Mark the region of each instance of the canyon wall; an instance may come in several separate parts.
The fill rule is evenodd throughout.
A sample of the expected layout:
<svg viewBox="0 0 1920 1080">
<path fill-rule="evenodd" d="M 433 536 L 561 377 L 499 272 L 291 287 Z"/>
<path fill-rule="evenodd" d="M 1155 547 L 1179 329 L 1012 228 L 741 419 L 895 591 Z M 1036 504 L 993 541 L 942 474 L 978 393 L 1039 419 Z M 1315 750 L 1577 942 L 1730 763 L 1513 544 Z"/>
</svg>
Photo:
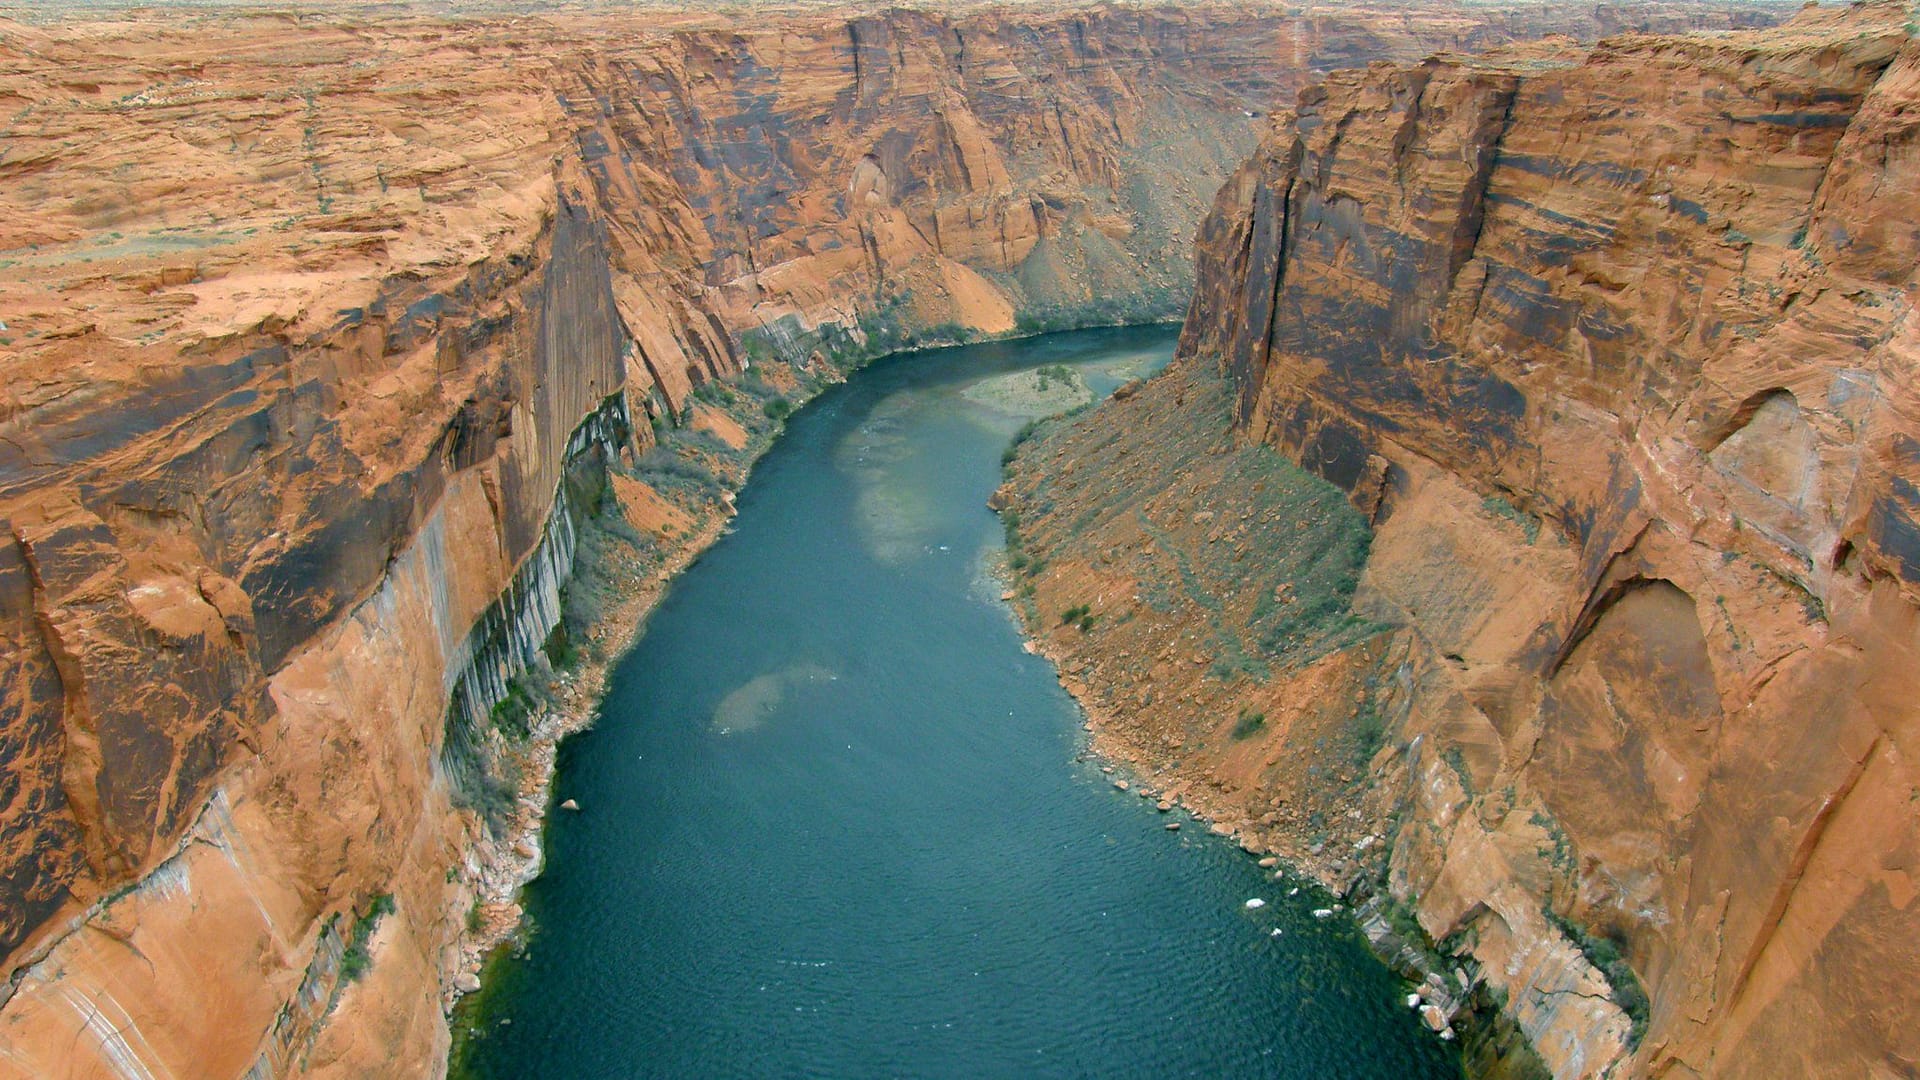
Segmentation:
<svg viewBox="0 0 1920 1080">
<path fill-rule="evenodd" d="M 1052 562 L 1036 584 L 1042 610 L 1095 594 L 1134 624 L 1049 637 L 1078 682 L 1123 684 L 1127 654 L 1196 671 L 1155 682 L 1160 701 L 1082 686 L 1096 705 L 1122 715 L 1121 750 L 1164 771 L 1253 846 L 1297 852 L 1368 906 L 1378 938 L 1395 940 L 1389 909 L 1410 912 L 1436 949 L 1441 981 L 1475 982 L 1557 1076 L 1905 1076 L 1920 1057 L 1915 939 L 1920 651 L 1920 331 L 1913 288 L 1920 255 L 1920 49 L 1902 6 L 1808 9 L 1783 28 L 1727 35 L 1616 37 L 1589 48 L 1561 42 L 1338 73 L 1303 93 L 1225 189 L 1201 233 L 1199 284 L 1173 377 L 1109 408 L 1132 413 L 1041 441 L 1012 491 L 1031 550 Z M 1228 623 L 1277 626 L 1238 677 L 1190 621 L 1152 638 L 1153 600 L 1125 560 L 1154 541 L 1220 569 Z M 1096 460 L 1096 442 L 1120 470 L 1165 469 L 1179 504 L 1156 521 L 1186 541 L 1111 516 L 1081 539 L 1067 523 L 1097 481 L 1045 479 Z M 1179 445 L 1174 402 L 1230 413 L 1240 446 L 1191 441 L 1188 468 L 1155 465 L 1153 447 Z M 1353 556 L 1353 578 L 1321 589 L 1322 623 L 1288 616 L 1319 579 L 1305 569 L 1275 584 L 1244 568 L 1295 559 L 1305 539 L 1319 565 Z M 1350 507 L 1272 501 L 1292 480 L 1243 465 L 1266 446 L 1346 492 Z M 1322 777 L 1329 741 L 1351 737 L 1361 754 Z M 1276 506 L 1297 516 L 1280 537 L 1261 530 Z"/>
<path fill-rule="evenodd" d="M 781 14 L 749 28 L 694 11 L 479 13 L 457 21 L 396 11 L 128 13 L 85 22 L 1 23 L 0 402 L 0 949 L 0 1074 L 17 1075 L 435 1074 L 444 1068 L 445 1015 L 490 829 L 465 745 L 554 626 L 580 509 L 565 497 L 691 414 L 695 387 L 746 369 L 831 365 L 930 340 L 1176 314 L 1191 280 L 1188 237 L 1221 178 L 1253 148 L 1268 108 L 1334 65 L 1488 45 L 1549 29 L 1583 33 L 1768 20 L 1766 7 L 1604 7 L 1552 22 L 1544 11 L 1193 8 Z M 531 839 L 511 857 L 537 865 Z"/>
</svg>

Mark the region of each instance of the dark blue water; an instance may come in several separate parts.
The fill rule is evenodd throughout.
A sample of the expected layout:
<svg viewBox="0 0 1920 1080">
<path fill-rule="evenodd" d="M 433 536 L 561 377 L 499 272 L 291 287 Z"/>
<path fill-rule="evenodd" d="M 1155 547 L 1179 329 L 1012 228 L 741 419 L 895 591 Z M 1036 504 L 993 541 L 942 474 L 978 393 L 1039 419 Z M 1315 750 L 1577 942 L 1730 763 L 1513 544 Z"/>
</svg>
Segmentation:
<svg viewBox="0 0 1920 1080">
<path fill-rule="evenodd" d="M 1288 896 L 1241 852 L 1193 827 L 1171 834 L 1150 803 L 1116 790 L 1083 753 L 1079 716 L 1045 662 L 1026 653 L 987 567 L 1002 530 L 983 503 L 998 483 L 1001 451 L 1023 419 L 962 394 L 983 377 L 1044 364 L 1071 364 L 1098 393 L 1167 359 L 1172 331 L 1130 328 L 964 348 L 881 361 L 801 411 L 740 496 L 736 528 L 678 581 L 616 673 L 598 727 L 564 746 L 556 798 L 577 798 L 584 810 L 552 820 L 547 874 L 528 890 L 535 930 L 526 957 L 495 968 L 473 1019 L 482 1033 L 458 1065 L 481 1077 L 948 1077 L 1111 1076 L 1458 1077 L 1456 1060 L 1397 1002 L 1398 984 L 1341 921 L 1311 918 L 1325 897 Z"/>
</svg>

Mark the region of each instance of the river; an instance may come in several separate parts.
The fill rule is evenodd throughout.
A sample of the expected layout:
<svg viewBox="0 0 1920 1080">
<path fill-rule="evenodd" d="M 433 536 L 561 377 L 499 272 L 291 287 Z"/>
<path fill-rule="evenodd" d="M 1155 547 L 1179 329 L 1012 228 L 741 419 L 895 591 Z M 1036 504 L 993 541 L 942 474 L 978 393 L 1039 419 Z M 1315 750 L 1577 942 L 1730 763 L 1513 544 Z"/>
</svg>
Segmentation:
<svg viewBox="0 0 1920 1080">
<path fill-rule="evenodd" d="M 470 1077 L 1459 1077 L 1458 1058 L 1400 1002 L 1401 988 L 1345 919 L 1312 917 L 1329 899 L 1296 879 L 1277 882 L 1237 848 L 1193 825 L 1173 833 L 1151 803 L 1118 790 L 1086 754 L 1080 715 L 1044 660 L 1026 653 L 991 568 L 1002 527 L 984 503 L 999 481 L 1001 452 L 1024 420 L 1017 391 L 1065 365 L 1096 395 L 1166 363 L 1174 331 L 1136 328 L 1066 334 L 883 359 L 801 409 L 740 494 L 734 528 L 675 583 L 614 675 L 598 726 L 563 746 L 555 799 L 576 798 L 582 811 L 556 813 L 547 830 L 548 867 L 525 898 L 533 927 L 523 956 L 493 965 L 453 1072 Z"/>
</svg>

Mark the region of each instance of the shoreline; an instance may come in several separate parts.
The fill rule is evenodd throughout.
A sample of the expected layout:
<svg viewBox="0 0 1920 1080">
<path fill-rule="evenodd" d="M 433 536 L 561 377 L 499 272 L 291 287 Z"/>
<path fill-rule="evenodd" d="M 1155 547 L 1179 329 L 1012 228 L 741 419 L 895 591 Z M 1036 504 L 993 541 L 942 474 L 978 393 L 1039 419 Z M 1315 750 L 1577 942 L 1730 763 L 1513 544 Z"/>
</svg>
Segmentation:
<svg viewBox="0 0 1920 1080">
<path fill-rule="evenodd" d="M 735 496 L 746 486 L 758 461 L 777 444 L 786 429 L 784 423 L 754 453 L 735 483 L 723 487 L 715 514 L 704 519 L 696 530 L 672 540 L 673 548 L 659 567 L 621 579 L 617 600 L 595 626 L 592 637 L 596 653 L 556 679 L 558 702 L 537 719 L 525 744 L 508 749 L 523 778 L 515 793 L 515 810 L 510 828 L 496 838 L 478 821 L 469 822 L 466 848 L 453 870 L 471 886 L 474 914 L 447 912 L 460 928 L 442 954 L 441 1004 L 443 1016 L 452 1021 L 462 1001 L 483 990 L 485 967 L 504 948 L 528 927 L 522 897 L 524 889 L 545 870 L 544 829 L 559 806 L 553 802 L 559 747 L 568 737 L 594 727 L 613 669 L 644 631 L 648 616 L 676 578 L 724 535 L 736 512 Z M 832 373 L 794 387 L 804 393 L 787 395 L 796 410 L 871 363 L 885 359 L 971 345 L 1027 340 L 1060 333 L 1177 325 L 1177 318 L 1137 323 L 1101 323 L 1067 329 L 983 336 L 971 341 L 926 342 L 849 367 L 829 361 Z M 1057 659 L 1049 656 L 1058 676 L 1064 677 Z M 1082 700 L 1082 714 L 1092 715 Z M 1033 640 L 1022 625 L 1022 637 Z"/>
<path fill-rule="evenodd" d="M 1081 712 L 1087 754 L 1122 792 L 1150 798 L 1164 814 L 1178 807 L 1199 827 L 1236 845 L 1275 880 L 1310 881 L 1326 895 L 1315 915 L 1348 917 L 1376 957 L 1408 984 L 1409 1006 L 1441 1040 L 1471 1045 L 1487 1036 L 1479 972 L 1433 941 L 1391 889 L 1396 812 L 1380 771 L 1397 767 L 1388 745 L 1363 740 L 1365 763 L 1328 752 L 1350 747 L 1343 694 L 1358 693 L 1354 664 L 1374 664 L 1387 646 L 1369 635 L 1302 665 L 1286 695 L 1259 690 L 1266 683 L 1217 674 L 1219 648 L 1196 642 L 1211 617 L 1204 605 L 1151 607 L 1155 565 L 1119 562 L 1112 553 L 1135 539 L 1128 532 L 1100 533 L 1090 521 L 1112 493 L 1106 486 L 1057 491 L 1047 485 L 1089 464 L 1088 446 L 1117 421 L 1096 411 L 1025 443 L 987 505 L 1002 514 L 1010 545 L 996 567 L 1003 602 L 1028 652 L 1045 658 Z M 1271 523 L 1334 520 L 1280 485 L 1263 497 L 1264 481 L 1248 486 L 1247 504 L 1201 500 L 1191 463 L 1182 466 L 1186 495 L 1173 497 L 1159 510 L 1162 527 L 1185 538 L 1157 542 L 1209 551 L 1227 576 L 1257 540 L 1273 540 Z M 1178 359 L 1129 399 L 1155 402 L 1134 421 L 1150 425 L 1171 460 L 1229 461 L 1233 445 L 1211 430 L 1181 427 L 1192 408 L 1184 398 L 1214 391 Z M 1292 708 L 1297 717 L 1267 742 L 1244 741 L 1231 717 L 1259 716 L 1247 734 L 1262 730 L 1265 709 Z M 1116 474 L 1126 483 L 1147 482 L 1164 466 L 1123 451 Z M 1090 616 L 1089 599 L 1119 637 L 1090 633 L 1090 620 L 1071 630 L 1075 614 Z M 1140 630 L 1123 631 L 1138 610 L 1159 611 Z M 1293 602 L 1293 580 L 1275 588 L 1276 604 Z M 1063 613 L 1059 625 L 1039 614 L 1042 607 Z M 1220 463 L 1206 474 L 1216 480 L 1234 466 Z M 1140 672 L 1153 663 L 1159 677 L 1142 683 Z M 1215 523 L 1219 516 L 1239 525 L 1235 533 Z M 1185 575 L 1187 566 L 1174 554 L 1170 564 Z M 1293 543 L 1295 527 L 1276 541 Z"/>
<path fill-rule="evenodd" d="M 1323 893 L 1327 903 L 1313 911 L 1316 917 L 1349 919 L 1373 955 L 1407 985 L 1409 1007 L 1427 1030 L 1441 1041 L 1467 1050 L 1474 1040 L 1498 1035 L 1498 1019 L 1484 1016 L 1474 996 L 1481 991 L 1479 980 L 1462 977 L 1458 965 L 1436 955 L 1430 961 L 1392 925 L 1388 911 L 1393 901 L 1377 891 L 1357 902 L 1350 884 L 1353 880 L 1339 849 L 1329 845 L 1318 851 L 1297 849 L 1280 838 L 1248 828 L 1244 812 L 1235 814 L 1210 787 L 1205 769 L 1190 775 L 1139 749 L 1124 733 L 1124 719 L 1096 703 L 1090 685 L 1065 667 L 1061 653 L 1049 645 L 1048 639 L 1029 627 L 1018 606 L 1003 597 L 1002 603 L 1021 636 L 1025 650 L 1050 662 L 1057 681 L 1079 707 L 1087 739 L 1083 757 L 1100 767 L 1121 795 L 1131 795 L 1154 806 L 1164 816 L 1180 810 L 1211 835 L 1230 841 L 1273 881 L 1309 882 Z M 995 570 L 1004 582 L 1012 580 L 1004 561 Z"/>
<path fill-rule="evenodd" d="M 1339 875 L 1333 871 L 1333 861 L 1307 852 L 1296 852 L 1234 826 L 1232 816 L 1204 794 L 1206 775 L 1183 775 L 1153 761 L 1149 755 L 1139 751 L 1120 732 L 1121 720 L 1094 701 L 1089 684 L 1066 669 L 1065 659 L 1044 637 L 1030 629 L 1011 602 L 1007 606 L 1030 653 L 1043 657 L 1054 667 L 1057 683 L 1073 698 L 1084 719 L 1081 727 L 1088 734 L 1087 753 L 1100 763 L 1128 773 L 1129 793 L 1144 800 L 1169 803 L 1206 827 L 1209 833 L 1232 841 L 1243 853 L 1256 858 L 1274 856 L 1293 870 L 1295 876 L 1306 876 L 1335 899 L 1343 901 Z"/>
<path fill-rule="evenodd" d="M 678 577 L 727 532 L 737 512 L 736 496 L 750 481 L 754 468 L 786 431 L 783 423 L 771 431 L 698 518 L 694 528 L 673 537 L 663 562 L 616 577 L 614 602 L 590 632 L 591 652 L 578 666 L 556 678 L 556 703 L 539 718 L 527 743 L 510 750 L 522 776 L 511 826 L 497 839 L 475 822 L 464 861 L 481 918 L 468 922 L 450 946 L 451 978 L 442 979 L 442 1011 L 450 1022 L 450 1070 L 479 1017 L 461 1017 L 461 1003 L 496 984 L 485 976 L 489 965 L 515 954 L 533 927 L 523 904 L 524 888 L 545 872 L 544 829 L 554 811 L 590 812 L 595 808 L 556 802 L 557 756 L 562 741 L 597 724 L 613 670 L 646 629 L 650 614 Z M 1086 738 L 1076 756 L 1102 769 L 1119 794 L 1140 799 L 1157 809 L 1170 832 L 1183 823 L 1229 841 L 1258 864 L 1262 878 L 1319 891 L 1300 898 L 1318 918 L 1348 918 L 1372 954 L 1408 985 L 1417 1022 L 1438 1005 L 1446 1018 L 1429 1033 L 1456 1046 L 1461 1035 L 1454 1028 L 1464 1005 L 1445 984 L 1411 974 L 1395 954 L 1404 950 L 1397 938 L 1382 939 L 1373 928 L 1382 919 L 1372 906 L 1356 907 L 1343 882 L 1342 850 L 1307 851 L 1252 825 L 1224 795 L 1209 788 L 1206 769 L 1183 769 L 1131 738 L 1125 714 L 1099 704 L 1093 686 L 1071 668 L 1072 661 L 1007 595 L 1017 586 L 1003 550 L 993 557 L 992 571 L 1003 586 L 1002 602 L 1027 652 L 1047 659 L 1057 682 L 1078 705 Z M 858 371 L 834 365 L 831 374 L 793 386 L 796 409 Z M 932 344 L 888 356 L 914 354 L 955 345 Z"/>
<path fill-rule="evenodd" d="M 450 1020 L 460 1000 L 482 989 L 481 973 L 494 953 L 521 932 L 526 922 L 521 892 L 545 870 L 544 828 L 558 806 L 553 801 L 559 747 L 568 737 L 594 727 L 613 670 L 645 629 L 649 615 L 676 578 L 724 534 L 735 513 L 731 488 L 721 502 L 722 511 L 681 540 L 658 569 L 626 578 L 616 600 L 590 638 L 598 654 L 558 677 L 558 704 L 544 713 L 524 746 L 513 751 L 523 781 L 515 794 L 516 811 L 510 829 L 496 838 L 478 821 L 470 827 L 467 855 L 462 864 L 469 871 L 478 919 L 466 921 L 448 950 L 454 957 L 449 978 L 442 978 L 442 1011 Z"/>
</svg>

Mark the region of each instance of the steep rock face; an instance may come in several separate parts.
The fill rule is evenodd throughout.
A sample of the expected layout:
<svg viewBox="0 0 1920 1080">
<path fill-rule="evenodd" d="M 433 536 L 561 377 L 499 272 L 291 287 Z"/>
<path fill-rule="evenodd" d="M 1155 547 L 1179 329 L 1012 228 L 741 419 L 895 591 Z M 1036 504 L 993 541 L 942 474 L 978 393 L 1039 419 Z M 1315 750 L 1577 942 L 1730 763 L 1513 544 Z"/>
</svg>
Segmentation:
<svg viewBox="0 0 1920 1080">
<path fill-rule="evenodd" d="M 436 753 L 462 639 L 540 539 L 576 423 L 619 389 L 622 332 L 614 312 L 603 226 L 562 198 L 554 215 L 484 292 L 432 294 L 411 304 L 485 325 L 491 340 L 448 363 L 444 339 L 429 338 L 372 390 L 373 409 L 326 414 L 315 405 L 341 388 L 290 381 L 282 369 L 229 398 L 238 408 L 196 410 L 186 430 L 165 433 L 205 452 L 150 457 L 135 481 L 91 487 L 97 472 L 82 472 L 79 500 L 55 519 L 37 501 L 15 518 L 15 536 L 36 584 L 33 614 L 61 676 L 52 702 L 21 701 L 24 714 L 51 713 L 66 726 L 62 789 L 90 857 L 67 887 L 97 893 L 146 861 L 158 865 L 53 931 L 46 962 L 19 968 L 3 1026 L 26 1072 L 53 1065 L 24 1051 L 69 1044 L 74 1002 L 148 1042 L 127 1051 L 103 1035 L 102 1050 L 152 1061 L 192 1061 L 218 1074 L 280 1064 L 277 1042 L 308 1032 L 224 1027 L 211 1039 L 206 1017 L 272 1016 L 303 995 L 330 1006 L 337 984 L 327 944 L 340 938 L 335 922 L 381 892 L 397 896 L 420 943 L 395 953 L 435 984 L 442 908 L 456 900 L 439 870 L 457 863 L 464 824 L 450 812 Z M 152 656 L 201 673 L 206 651 L 226 648 L 240 659 L 212 668 L 232 681 L 215 690 L 183 675 L 153 687 L 133 673 Z M 363 457 L 342 429 L 358 421 L 417 446 L 381 470 L 376 442 Z M 119 561 L 61 542 L 84 526 L 104 545 L 102 515 L 132 531 Z M 110 796 L 150 790 L 171 815 L 139 816 L 142 804 Z M 91 569 L 81 589 L 52 585 L 71 559 Z M 410 394 L 416 414 L 379 414 Z M 428 1025 L 396 1043 L 435 1044 Z M 362 316 L 350 312 L 340 333 L 359 336 Z M 207 708 L 223 725 L 184 723 Z M 329 342 L 322 338 L 306 358 L 324 364 Z M 475 263 L 466 280 L 490 277 L 487 263 Z M 225 531 L 258 520 L 253 536 Z"/>
<path fill-rule="evenodd" d="M 1388 883 L 1434 939 L 1464 940 L 1555 1075 L 1868 1075 L 1907 1069 L 1920 997 L 1885 974 L 1913 965 L 1915 652 L 1920 648 L 1914 282 L 1920 235 L 1914 210 L 1916 84 L 1920 55 L 1898 6 L 1805 12 L 1782 29 L 1706 38 L 1637 37 L 1342 73 L 1306 93 L 1227 188 L 1202 233 L 1200 284 L 1181 350 L 1226 364 L 1238 384 L 1238 426 L 1348 491 L 1376 530 L 1354 608 L 1394 630 L 1391 749 L 1373 761 L 1373 784 L 1400 813 Z M 1623 970 L 1600 976 L 1616 947 L 1652 1002 L 1641 1035 Z"/>
<path fill-rule="evenodd" d="M 808 364 L 961 333 L 1170 314 L 1187 282 L 1186 238 L 1222 174 L 1250 149 L 1269 106 L 1333 64 L 1492 44 L 1534 30 L 1730 23 L 1736 16 L 1706 6 L 1599 10 L 1550 26 L 1541 12 L 1195 10 L 786 16 L 778 27 L 730 28 L 699 12 L 440 19 L 215 14 L 45 26 L 0 24 L 7 145 L 0 163 L 0 625 L 0 761 L 0 939 L 9 955 L 0 1073 L 434 1074 L 448 1037 L 442 1014 L 485 821 L 459 807 L 449 711 L 483 714 L 547 625 L 569 550 L 562 477 L 648 442 L 648 423 L 684 420 L 696 384 L 781 358 Z M 1744 468 L 1776 467 L 1736 444 Z M 347 957 L 374 960 L 356 982 Z"/>
<path fill-rule="evenodd" d="M 558 94 L 615 235 L 623 312 L 632 326 L 668 311 L 697 326 L 678 308 L 690 296 L 717 326 L 641 343 L 641 379 L 677 400 L 689 376 L 728 363 L 727 334 L 741 335 L 747 358 L 895 348 L 928 331 L 956 334 L 1177 316 L 1192 285 L 1187 243 L 1217 183 L 1253 146 L 1265 104 L 1292 95 L 1314 72 L 1351 57 L 1409 57 L 1444 48 L 1475 47 L 1546 27 L 1591 35 L 1621 19 L 1725 23 L 1735 17 L 1709 8 L 1597 12 L 1550 24 L 1525 14 L 1349 11 L 1307 21 L 1268 11 L 1206 8 L 1005 14 L 889 11 L 816 26 L 695 29 L 604 45 L 557 75 Z"/>
</svg>

